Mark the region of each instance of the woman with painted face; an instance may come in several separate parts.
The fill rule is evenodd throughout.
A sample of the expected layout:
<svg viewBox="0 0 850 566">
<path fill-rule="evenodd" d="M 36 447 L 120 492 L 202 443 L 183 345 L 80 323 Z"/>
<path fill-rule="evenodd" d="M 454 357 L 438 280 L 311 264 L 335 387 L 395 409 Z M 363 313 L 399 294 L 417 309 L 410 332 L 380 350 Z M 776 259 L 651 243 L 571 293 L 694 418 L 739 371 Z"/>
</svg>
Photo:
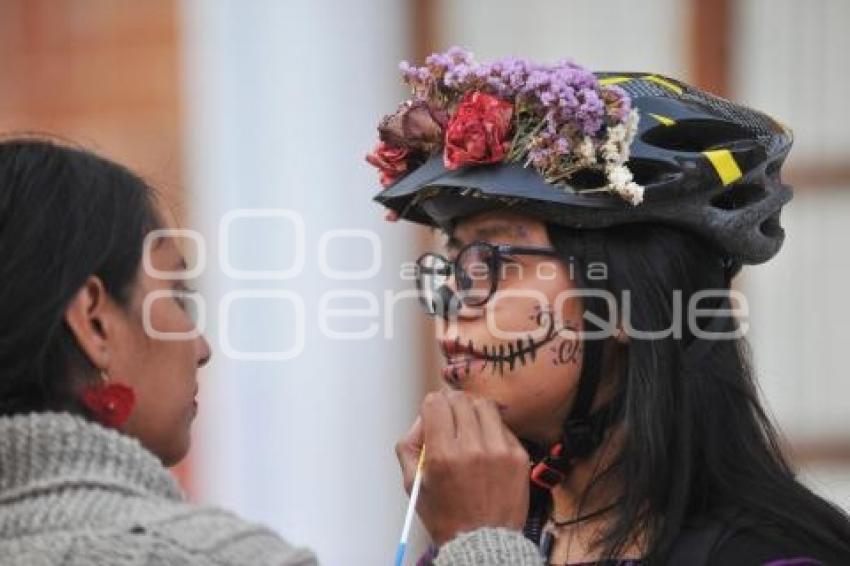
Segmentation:
<svg viewBox="0 0 850 566">
<path fill-rule="evenodd" d="M 151 237 L 163 224 L 150 187 L 126 168 L 83 150 L 34 139 L 14 139 L 0 142 L 0 442 L 0 565 L 169 565 L 288 566 L 316 564 L 314 553 L 290 545 L 269 529 L 243 521 L 225 510 L 188 503 L 167 467 L 179 462 L 189 450 L 190 428 L 197 411 L 197 370 L 210 360 L 210 345 L 197 332 L 190 313 L 192 302 L 182 280 L 157 276 L 164 271 L 181 276 L 188 268 L 172 237 Z M 462 554 L 476 550 L 461 540 L 455 545 Z M 443 499 L 443 488 L 432 484 L 428 491 Z M 454 525 L 451 508 L 438 515 Z M 515 470 L 506 470 L 495 482 L 517 475 Z M 489 431 L 501 431 L 498 417 Z"/>
<path fill-rule="evenodd" d="M 799 483 L 781 451 L 777 434 L 757 395 L 729 281 L 744 265 L 766 262 L 778 252 L 785 235 L 778 219 L 792 192 L 778 176 L 793 139 L 789 130 L 769 117 L 662 76 L 642 73 L 591 73 L 569 62 L 548 66 L 512 59 L 482 65 L 461 49 L 429 56 L 426 67 L 401 66 L 414 97 L 379 124 L 380 143 L 367 159 L 380 170 L 384 189 L 375 199 L 389 209 L 389 220 L 406 219 L 438 228 L 446 237 L 446 251 L 423 254 L 417 262 L 417 280 L 426 312 L 435 316 L 438 348 L 444 353 L 446 391 L 429 395 L 414 426 L 397 448 L 408 489 L 423 445 L 426 457 L 418 512 L 436 544 L 423 563 L 443 564 L 459 555 L 455 541 L 466 540 L 478 550 L 463 555 L 466 564 L 579 564 L 770 565 L 850 564 L 850 522 L 846 514 Z M 529 463 L 518 472 L 511 447 L 522 441 Z M 459 510 L 450 524 L 434 513 L 446 505 Z M 495 414 L 507 429 L 493 432 Z M 428 489 L 437 485 L 445 499 Z"/>
</svg>

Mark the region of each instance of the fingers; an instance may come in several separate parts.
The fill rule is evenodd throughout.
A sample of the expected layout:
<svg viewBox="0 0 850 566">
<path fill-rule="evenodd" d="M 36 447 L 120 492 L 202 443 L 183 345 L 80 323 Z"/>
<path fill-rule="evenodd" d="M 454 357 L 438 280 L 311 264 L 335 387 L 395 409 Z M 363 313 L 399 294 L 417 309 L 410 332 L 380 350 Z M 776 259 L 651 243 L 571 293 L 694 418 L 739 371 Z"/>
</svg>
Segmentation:
<svg viewBox="0 0 850 566">
<path fill-rule="evenodd" d="M 456 437 L 459 443 L 466 448 L 473 449 L 482 447 L 481 430 L 481 424 L 477 415 L 477 412 L 473 405 L 474 401 L 466 394 L 458 391 L 447 392 L 447 398 L 453 414 L 456 425 Z"/>
<path fill-rule="evenodd" d="M 473 403 L 482 428 L 482 437 L 484 445 L 487 451 L 504 456 L 508 460 L 518 465 L 529 465 L 529 458 L 527 452 L 518 439 L 502 420 L 502 416 L 495 403 L 484 399 L 475 399 Z"/>
<path fill-rule="evenodd" d="M 422 420 L 418 417 L 404 438 L 396 444 L 396 454 L 401 468 L 405 489 L 409 494 L 412 487 L 418 464 L 419 456 L 423 448 L 422 429 Z"/>
<path fill-rule="evenodd" d="M 464 447 L 473 448 L 485 446 L 501 449 L 512 445 L 506 437 L 510 433 L 503 423 L 501 415 L 493 402 L 458 391 L 442 391 L 428 395 L 422 405 L 421 413 L 424 441 L 435 449 L 452 446 L 456 440 Z"/>
<path fill-rule="evenodd" d="M 493 402 L 480 398 L 475 398 L 472 402 L 472 406 L 475 412 L 481 428 L 481 436 L 484 446 L 489 450 L 506 450 L 509 446 L 506 436 L 510 434 L 507 428 L 503 423 L 500 413 Z"/>
<path fill-rule="evenodd" d="M 429 446 L 429 450 L 450 446 L 456 438 L 455 419 L 452 409 L 445 394 L 441 392 L 431 392 L 425 398 L 421 407 L 420 414 L 422 421 L 422 434 L 425 445 Z"/>
<path fill-rule="evenodd" d="M 420 450 L 424 443 L 422 424 L 422 420 L 420 416 L 417 417 L 413 424 L 401 442 L 402 442 L 411 447 Z"/>
<path fill-rule="evenodd" d="M 411 430 L 403 443 L 407 446 L 416 446 L 416 450 L 408 448 L 400 450 L 399 455 L 407 488 L 412 483 L 418 461 L 419 449 L 423 444 L 428 445 L 431 463 L 437 465 L 445 458 L 463 453 L 467 456 L 480 455 L 484 452 L 495 452 L 497 456 L 508 458 L 512 461 L 527 460 L 527 453 L 519 441 L 505 425 L 495 403 L 457 391 L 441 391 L 428 394 L 422 404 L 419 421 Z"/>
<path fill-rule="evenodd" d="M 513 529 L 521 528 L 527 516 L 529 495 L 528 456 L 517 439 L 503 423 L 501 414 L 494 403 L 459 392 L 436 392 L 428 395 L 421 406 L 421 421 L 416 423 L 397 447 L 408 494 L 415 477 L 420 453 L 427 451 L 417 512 L 437 545 L 463 533 L 481 526 L 500 526 Z"/>
</svg>

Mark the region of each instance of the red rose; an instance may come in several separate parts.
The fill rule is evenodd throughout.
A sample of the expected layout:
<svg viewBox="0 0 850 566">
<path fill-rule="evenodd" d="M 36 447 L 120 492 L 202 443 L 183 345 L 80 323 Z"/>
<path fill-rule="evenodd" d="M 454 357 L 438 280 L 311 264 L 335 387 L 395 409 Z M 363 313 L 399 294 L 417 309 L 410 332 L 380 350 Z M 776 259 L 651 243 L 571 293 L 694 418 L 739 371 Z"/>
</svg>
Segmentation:
<svg viewBox="0 0 850 566">
<path fill-rule="evenodd" d="M 491 95 L 475 91 L 467 94 L 462 101 L 448 124 L 444 154 L 444 164 L 448 169 L 453 170 L 468 164 L 480 164 L 501 162 L 509 150 L 510 142 L 508 138 L 513 109 L 512 104 Z"/>
<path fill-rule="evenodd" d="M 367 162 L 379 169 L 380 175 L 380 181 L 382 186 L 386 187 L 392 184 L 408 170 L 408 164 L 407 159 L 410 152 L 407 148 L 395 147 L 383 142 L 379 142 L 374 151 L 366 156 Z"/>
</svg>

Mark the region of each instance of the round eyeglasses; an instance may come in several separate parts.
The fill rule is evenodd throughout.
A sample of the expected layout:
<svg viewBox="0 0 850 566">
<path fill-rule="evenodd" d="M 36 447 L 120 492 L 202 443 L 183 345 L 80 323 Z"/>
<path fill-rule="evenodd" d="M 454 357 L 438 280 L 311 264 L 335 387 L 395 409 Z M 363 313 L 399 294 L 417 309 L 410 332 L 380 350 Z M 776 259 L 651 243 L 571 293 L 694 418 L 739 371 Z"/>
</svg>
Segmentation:
<svg viewBox="0 0 850 566">
<path fill-rule="evenodd" d="M 462 247 L 453 261 L 435 253 L 425 253 L 417 260 L 415 274 L 421 301 L 427 312 L 433 315 L 461 305 L 443 304 L 455 300 L 466 307 L 479 307 L 484 305 L 496 291 L 504 263 L 510 260 L 510 256 L 529 255 L 557 257 L 558 253 L 554 248 L 518 246 L 477 241 Z M 455 277 L 456 290 L 451 290 L 446 284 L 451 276 Z"/>
</svg>

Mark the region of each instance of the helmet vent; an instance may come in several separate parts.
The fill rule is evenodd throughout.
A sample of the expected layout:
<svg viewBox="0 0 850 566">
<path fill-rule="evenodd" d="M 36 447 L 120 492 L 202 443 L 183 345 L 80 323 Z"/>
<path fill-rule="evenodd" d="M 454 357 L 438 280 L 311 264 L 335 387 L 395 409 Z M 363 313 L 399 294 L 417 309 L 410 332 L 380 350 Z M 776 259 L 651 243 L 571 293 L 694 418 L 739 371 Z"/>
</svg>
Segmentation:
<svg viewBox="0 0 850 566">
<path fill-rule="evenodd" d="M 717 208 L 725 210 L 733 210 L 743 208 L 765 198 L 768 194 L 761 185 L 753 184 L 736 184 L 725 189 L 711 200 L 711 205 Z"/>
<path fill-rule="evenodd" d="M 664 183 L 674 179 L 681 175 L 679 169 L 673 165 L 667 162 L 649 159 L 631 159 L 626 165 L 633 175 L 635 182 L 643 186 L 650 186 Z"/>
<path fill-rule="evenodd" d="M 768 164 L 765 171 L 765 176 L 769 179 L 779 179 L 780 175 L 781 167 L 783 163 L 783 159 L 775 159 Z"/>
<path fill-rule="evenodd" d="M 606 186 L 608 182 L 604 172 L 599 169 L 585 168 L 577 171 L 567 179 L 567 184 L 579 191 L 587 189 L 593 189 Z"/>
<path fill-rule="evenodd" d="M 715 120 L 685 120 L 669 126 L 659 125 L 649 130 L 642 136 L 642 140 L 646 143 L 666 150 L 697 153 L 716 148 L 726 147 L 737 142 L 752 139 L 752 134 L 742 127 L 732 123 Z"/>
<path fill-rule="evenodd" d="M 759 226 L 759 231 L 767 237 L 772 239 L 781 238 L 784 232 L 780 222 L 780 213 L 778 212 L 765 219 Z"/>
</svg>

